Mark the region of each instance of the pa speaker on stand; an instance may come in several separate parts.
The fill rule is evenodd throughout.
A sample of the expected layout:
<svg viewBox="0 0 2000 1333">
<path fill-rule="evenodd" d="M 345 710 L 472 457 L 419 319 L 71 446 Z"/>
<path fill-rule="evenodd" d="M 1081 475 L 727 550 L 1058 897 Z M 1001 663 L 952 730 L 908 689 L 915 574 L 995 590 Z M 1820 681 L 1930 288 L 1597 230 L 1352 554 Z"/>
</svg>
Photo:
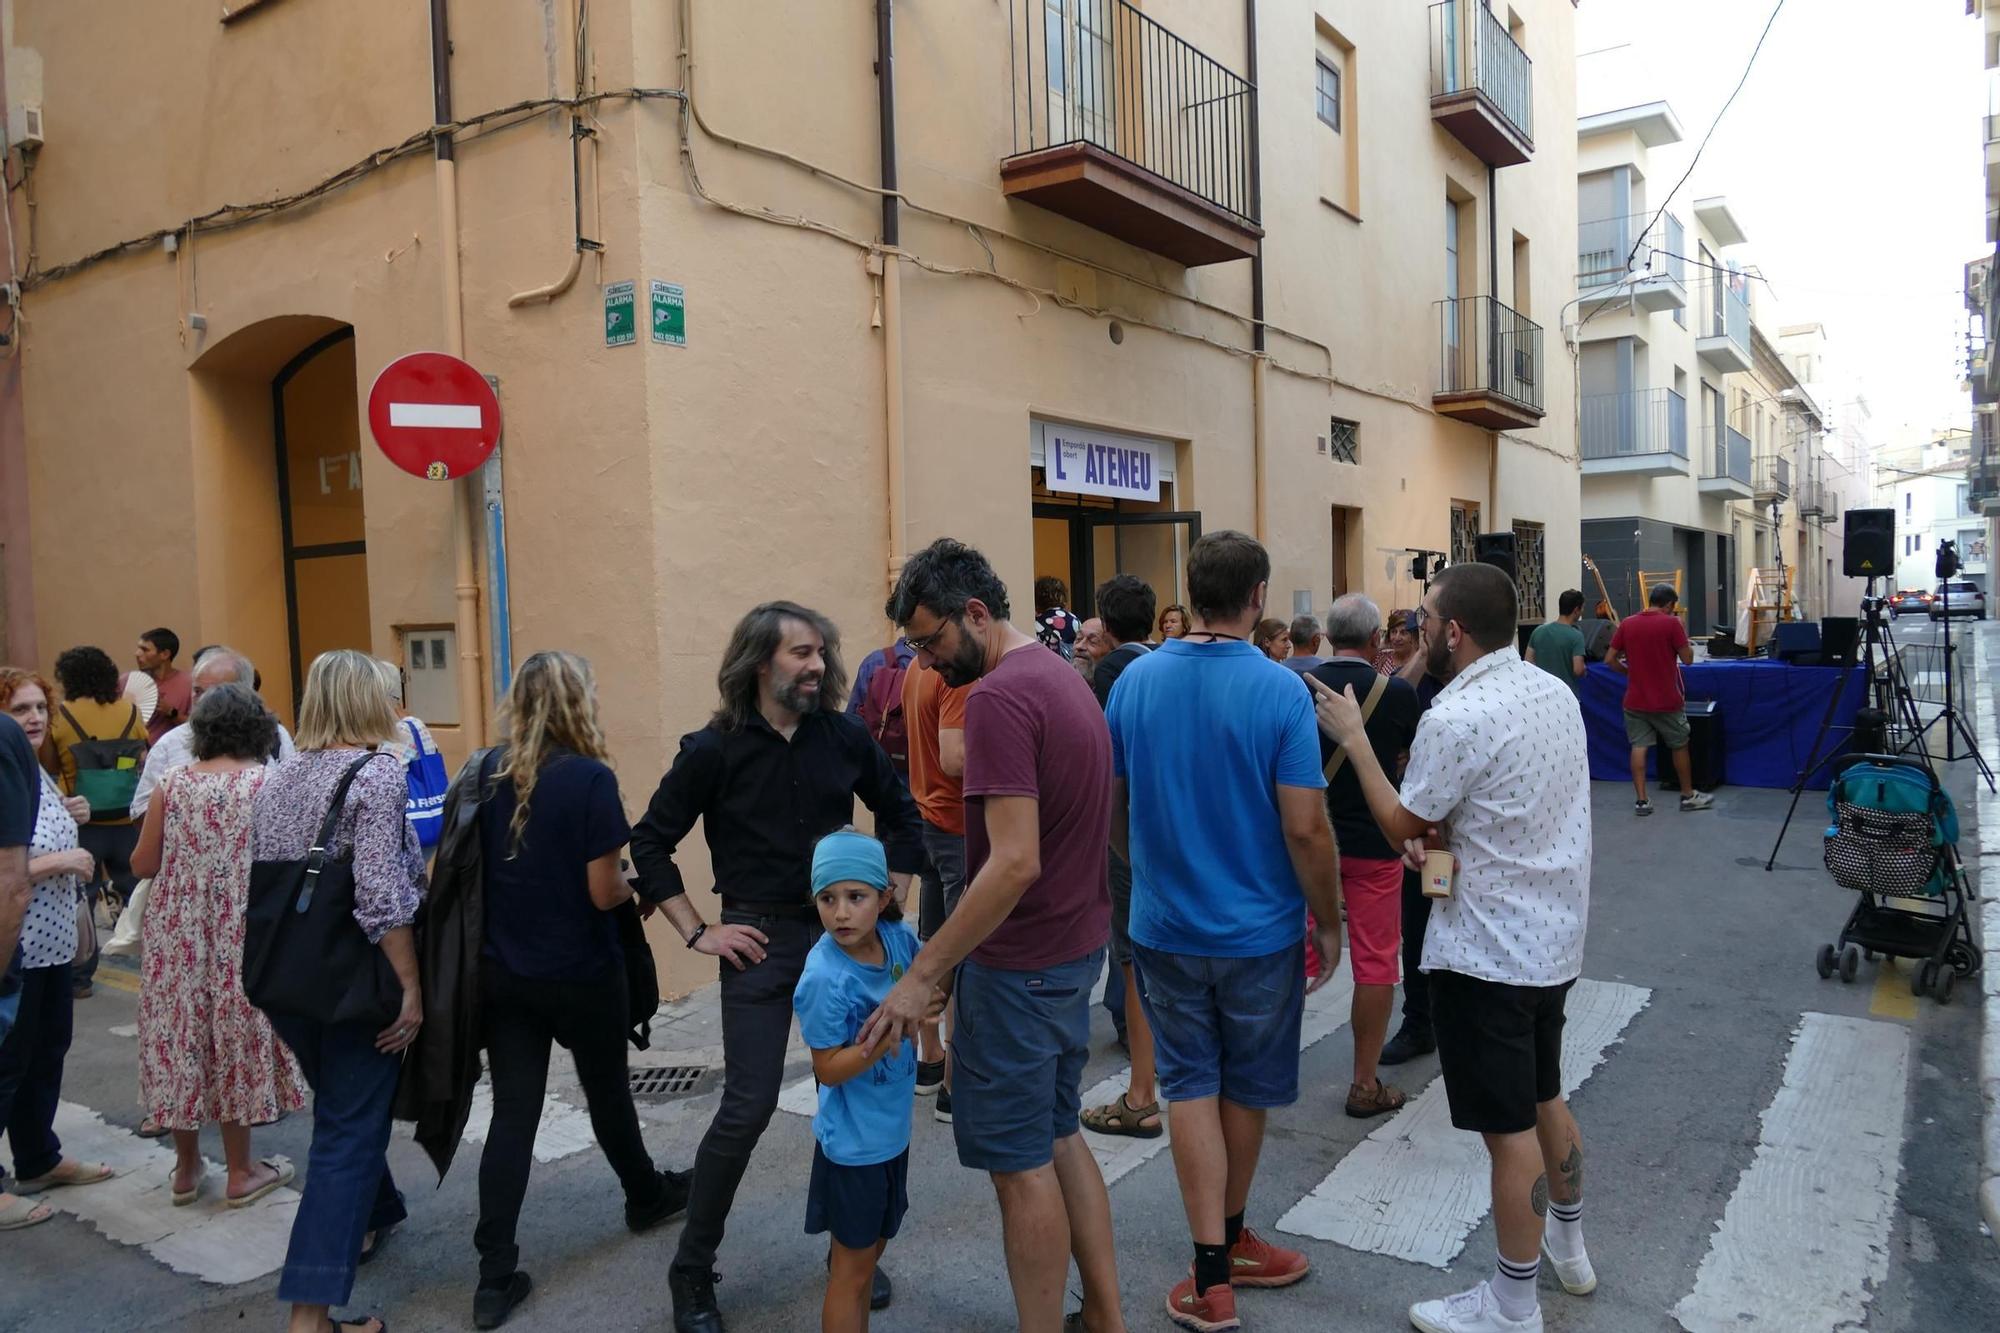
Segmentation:
<svg viewBox="0 0 2000 1333">
<path fill-rule="evenodd" d="M 1846 509 L 1844 518 L 1843 574 L 1852 577 L 1892 577 L 1895 563 L 1895 512 L 1892 508 Z"/>
</svg>

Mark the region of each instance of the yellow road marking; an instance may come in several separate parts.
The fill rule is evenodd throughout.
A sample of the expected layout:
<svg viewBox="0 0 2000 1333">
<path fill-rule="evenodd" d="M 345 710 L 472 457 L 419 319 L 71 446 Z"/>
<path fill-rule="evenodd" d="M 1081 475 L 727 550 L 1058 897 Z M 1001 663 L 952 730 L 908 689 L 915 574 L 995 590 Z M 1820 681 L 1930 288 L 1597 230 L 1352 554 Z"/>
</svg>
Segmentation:
<svg viewBox="0 0 2000 1333">
<path fill-rule="evenodd" d="M 139 989 L 139 980 L 136 974 L 101 964 L 93 980 L 93 984 L 102 985 L 131 994 L 137 994 Z"/>
<path fill-rule="evenodd" d="M 1913 1022 L 1917 1013 L 1917 1002 L 1909 988 L 1914 968 L 1899 967 L 1896 959 L 1884 959 L 1879 962 L 1869 1012 L 1877 1016 Z"/>
</svg>

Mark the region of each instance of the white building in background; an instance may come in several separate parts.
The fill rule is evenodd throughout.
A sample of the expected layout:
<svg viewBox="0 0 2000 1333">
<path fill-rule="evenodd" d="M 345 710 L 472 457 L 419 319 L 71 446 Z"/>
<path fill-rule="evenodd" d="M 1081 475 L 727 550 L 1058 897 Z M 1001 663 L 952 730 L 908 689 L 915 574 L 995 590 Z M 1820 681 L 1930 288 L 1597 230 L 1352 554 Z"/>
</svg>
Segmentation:
<svg viewBox="0 0 2000 1333">
<path fill-rule="evenodd" d="M 1953 428 L 1912 446 L 1882 451 L 1876 462 L 1876 503 L 1896 510 L 1896 587 L 1911 589 L 1936 588 L 1935 562 L 1940 543 L 1955 542 L 1961 568 L 1957 577 L 1973 582 L 1984 591 L 1991 589 L 1987 521 L 1973 509 L 1968 471 L 1972 449 L 1970 432 Z"/>
<path fill-rule="evenodd" d="M 1806 437 L 1801 446 L 1819 467 L 1819 510 L 1823 518 L 1823 615 L 1856 615 L 1867 584 L 1865 579 L 1845 575 L 1845 514 L 1849 509 L 1888 505 L 1891 501 L 1876 499 L 1876 430 L 1869 401 L 1856 379 L 1842 373 L 1831 352 L 1827 329 L 1817 322 L 1781 325 L 1778 338 L 1780 357 L 1825 414 L 1825 431 Z"/>
</svg>

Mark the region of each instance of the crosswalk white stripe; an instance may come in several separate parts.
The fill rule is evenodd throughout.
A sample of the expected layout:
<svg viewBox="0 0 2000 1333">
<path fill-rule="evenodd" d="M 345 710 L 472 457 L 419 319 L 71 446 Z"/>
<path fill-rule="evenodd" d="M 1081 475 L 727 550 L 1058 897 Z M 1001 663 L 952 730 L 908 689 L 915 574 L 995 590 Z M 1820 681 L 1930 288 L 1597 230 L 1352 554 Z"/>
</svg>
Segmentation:
<svg viewBox="0 0 2000 1333">
<path fill-rule="evenodd" d="M 1340 966 L 1321 988 L 1306 997 L 1300 1039 L 1302 1053 L 1349 1021 L 1353 990 L 1351 965 L 1344 955 Z M 1084 1132 L 1108 1187 L 1168 1147 L 1170 1133 L 1151 1140 Z M 778 1108 L 808 1118 L 817 1111 L 817 1087 L 810 1074 L 782 1089 Z M 1080 1104 L 1085 1108 L 1107 1104 L 1126 1090 L 1131 1072 L 1128 1064 L 1084 1091 Z M 923 1111 L 925 1102 L 920 1098 L 917 1110 Z"/>
<path fill-rule="evenodd" d="M 1904 1098 L 1909 1062 L 1909 1028 L 1901 1024 L 1806 1012 L 1792 1046 L 1780 1089 L 1762 1115 L 1762 1132 L 1754 1158 L 1731 1196 L 1691 1292 L 1675 1307 L 1674 1318 L 1690 1333 L 1757 1328 L 1860 1328 L 1874 1291 L 1886 1277 L 1905 1119 Z"/>
<path fill-rule="evenodd" d="M 185 1207 L 172 1206 L 170 1180 L 176 1157 L 171 1150 L 105 1121 L 88 1107 L 62 1100 L 54 1124 L 68 1155 L 82 1161 L 102 1161 L 118 1172 L 116 1178 L 93 1186 L 53 1189 L 40 1197 L 52 1207 L 89 1223 L 115 1243 L 137 1246 L 174 1270 L 213 1284 L 227 1285 L 253 1281 L 283 1266 L 299 1195 L 287 1187 L 244 1209 L 226 1209 L 223 1167 L 210 1162 L 202 1199 Z"/>
<path fill-rule="evenodd" d="M 557 1161 L 593 1146 L 596 1142 L 587 1111 L 571 1105 L 546 1093 L 533 1147 L 533 1157 L 540 1162 L 547 1163 Z M 470 1113 L 464 1136 L 466 1143 L 485 1143 L 489 1133 L 493 1107 L 492 1088 L 489 1080 L 482 1078 L 473 1090 Z"/>
<path fill-rule="evenodd" d="M 1321 1183 L 1278 1221 L 1278 1229 L 1444 1269 L 1456 1256 L 1491 1206 L 1488 1164 L 1480 1137 L 1453 1128 L 1441 1078 L 1356 1145 Z M 1580 1087 L 1652 994 L 1647 988 L 1579 979 L 1567 1002 L 1562 1056 L 1565 1096 Z"/>
</svg>

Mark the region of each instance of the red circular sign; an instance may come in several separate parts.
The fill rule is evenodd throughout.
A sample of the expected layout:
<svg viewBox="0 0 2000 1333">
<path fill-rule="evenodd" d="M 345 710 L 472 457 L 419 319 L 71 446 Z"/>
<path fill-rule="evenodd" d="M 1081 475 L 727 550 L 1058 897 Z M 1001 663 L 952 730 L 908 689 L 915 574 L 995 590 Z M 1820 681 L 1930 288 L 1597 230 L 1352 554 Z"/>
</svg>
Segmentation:
<svg viewBox="0 0 2000 1333">
<path fill-rule="evenodd" d="M 379 373 L 368 396 L 368 419 L 371 432 L 386 456 L 406 473 L 441 481 L 465 476 L 486 460 L 500 440 L 501 418 L 497 396 L 483 375 L 463 360 L 438 352 L 418 352 L 396 359 Z"/>
</svg>

